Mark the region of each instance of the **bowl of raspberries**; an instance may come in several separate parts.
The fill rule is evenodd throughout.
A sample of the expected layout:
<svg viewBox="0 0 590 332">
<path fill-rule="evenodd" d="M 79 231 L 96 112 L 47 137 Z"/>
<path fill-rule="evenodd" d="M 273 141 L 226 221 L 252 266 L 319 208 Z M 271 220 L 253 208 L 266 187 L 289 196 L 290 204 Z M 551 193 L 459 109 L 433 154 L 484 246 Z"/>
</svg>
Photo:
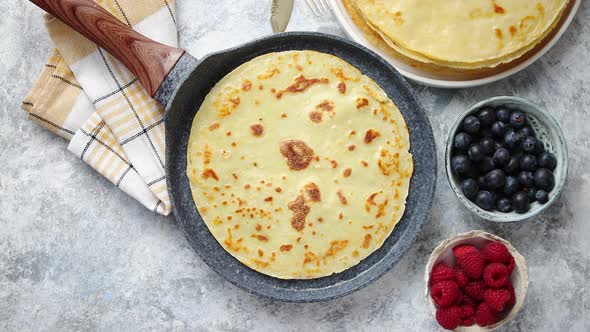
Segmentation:
<svg viewBox="0 0 590 332">
<path fill-rule="evenodd" d="M 445 329 L 460 331 L 490 331 L 503 325 L 513 318 L 522 307 L 528 286 L 528 274 L 525 260 L 509 242 L 497 236 L 481 231 L 473 231 L 456 235 L 440 243 L 430 256 L 425 271 L 426 299 L 439 325 Z"/>
<path fill-rule="evenodd" d="M 446 170 L 450 185 L 458 198 L 468 209 L 484 219 L 497 222 L 510 222 L 528 219 L 540 213 L 554 202 L 562 190 L 566 180 L 568 163 L 568 156 L 565 138 L 557 122 L 550 114 L 527 99 L 510 96 L 499 96 L 482 101 L 472 106 L 458 118 L 449 135 L 446 150 Z"/>
</svg>

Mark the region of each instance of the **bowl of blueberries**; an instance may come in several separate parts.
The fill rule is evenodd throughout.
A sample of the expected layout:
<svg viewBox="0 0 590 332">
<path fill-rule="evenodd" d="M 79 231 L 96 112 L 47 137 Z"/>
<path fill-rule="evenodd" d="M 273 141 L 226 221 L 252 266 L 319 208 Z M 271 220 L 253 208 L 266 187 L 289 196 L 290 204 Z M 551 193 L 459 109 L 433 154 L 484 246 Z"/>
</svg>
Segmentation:
<svg viewBox="0 0 590 332">
<path fill-rule="evenodd" d="M 464 112 L 456 122 L 450 132 L 447 143 L 445 160 L 447 174 L 450 185 L 458 198 L 467 208 L 482 218 L 493 222 L 509 222 L 526 220 L 540 213 L 555 201 L 562 190 L 566 180 L 568 164 L 568 154 L 565 138 L 557 122 L 550 114 L 527 99 L 511 96 L 497 96 L 477 103 Z"/>
</svg>

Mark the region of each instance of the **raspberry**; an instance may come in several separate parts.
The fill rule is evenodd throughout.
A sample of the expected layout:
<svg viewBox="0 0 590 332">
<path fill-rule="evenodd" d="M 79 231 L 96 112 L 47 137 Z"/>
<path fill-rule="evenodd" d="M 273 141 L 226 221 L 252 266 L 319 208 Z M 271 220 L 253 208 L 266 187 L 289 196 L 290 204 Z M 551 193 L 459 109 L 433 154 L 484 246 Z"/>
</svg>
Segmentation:
<svg viewBox="0 0 590 332">
<path fill-rule="evenodd" d="M 487 289 L 487 286 L 484 281 L 472 281 L 466 286 L 464 290 L 467 295 L 473 299 L 481 301 L 483 300 L 485 290 Z"/>
<path fill-rule="evenodd" d="M 490 308 L 496 312 L 500 312 L 504 310 L 507 304 L 511 300 L 511 295 L 509 291 L 505 289 L 487 289 L 484 294 L 484 302 L 487 303 Z"/>
<path fill-rule="evenodd" d="M 461 305 L 461 307 L 462 313 L 461 318 L 467 318 L 474 315 L 475 314 L 475 310 L 473 306 L 467 305 L 463 304 L 465 305 Z"/>
<path fill-rule="evenodd" d="M 481 251 L 486 260 L 490 262 L 494 262 L 503 263 L 508 262 L 511 256 L 508 250 L 504 244 L 497 242 L 489 242 Z"/>
<path fill-rule="evenodd" d="M 469 279 L 465 273 L 460 267 L 456 267 L 455 270 L 455 278 L 458 285 L 461 289 L 464 289 L 469 282 Z"/>
<path fill-rule="evenodd" d="M 462 320 L 461 325 L 466 327 L 471 326 L 475 324 L 475 316 L 471 316 L 471 317 L 466 318 Z"/>
<path fill-rule="evenodd" d="M 475 251 L 479 251 L 475 246 L 464 244 L 465 245 L 460 245 L 456 246 L 452 249 L 453 253 L 457 260 L 459 263 L 462 257 L 465 253 Z"/>
<path fill-rule="evenodd" d="M 511 283 L 508 283 L 506 288 L 510 294 L 510 298 L 508 302 L 506 304 L 505 309 L 510 309 L 515 305 L 516 301 L 515 291 Z"/>
<path fill-rule="evenodd" d="M 485 268 L 484 273 L 484 280 L 486 284 L 490 287 L 497 288 L 502 288 L 508 283 L 509 277 L 508 269 L 504 264 L 500 263 L 491 263 Z"/>
<path fill-rule="evenodd" d="M 464 295 L 462 304 L 464 305 L 468 305 L 474 308 L 478 308 L 476 307 L 478 306 L 480 301 L 476 300 L 471 297 L 467 295 Z"/>
<path fill-rule="evenodd" d="M 463 301 L 464 296 L 462 291 L 460 289 L 457 294 L 457 296 L 454 304 L 457 305 L 461 305 Z"/>
<path fill-rule="evenodd" d="M 498 321 L 498 317 L 496 315 L 488 305 L 488 304 L 484 302 L 479 305 L 476 311 L 475 316 L 475 321 L 478 325 L 483 327 L 486 326 L 496 323 Z"/>
<path fill-rule="evenodd" d="M 482 253 L 478 251 L 471 251 L 464 254 L 460 260 L 459 263 L 466 275 L 470 278 L 475 280 L 480 279 L 484 270 L 485 266 L 485 259 Z"/>
<path fill-rule="evenodd" d="M 437 306 L 442 307 L 447 307 L 451 305 L 456 301 L 459 291 L 458 285 L 453 281 L 444 280 L 432 286 L 430 293 L 432 298 Z"/>
<path fill-rule="evenodd" d="M 452 330 L 456 329 L 461 322 L 461 317 L 462 310 L 457 306 L 446 308 L 441 308 L 437 309 L 436 314 L 436 319 L 439 324 L 445 329 Z"/>
<path fill-rule="evenodd" d="M 514 257 L 510 256 L 509 263 L 507 266 L 507 268 L 509 275 L 511 275 L 515 267 L 515 262 Z"/>
<path fill-rule="evenodd" d="M 437 263 L 439 264 L 435 265 L 431 272 L 431 276 L 430 278 L 431 282 L 431 286 L 441 281 L 449 280 L 454 282 L 455 278 L 455 273 L 454 269 L 448 266 L 447 264 L 443 263 Z"/>
</svg>

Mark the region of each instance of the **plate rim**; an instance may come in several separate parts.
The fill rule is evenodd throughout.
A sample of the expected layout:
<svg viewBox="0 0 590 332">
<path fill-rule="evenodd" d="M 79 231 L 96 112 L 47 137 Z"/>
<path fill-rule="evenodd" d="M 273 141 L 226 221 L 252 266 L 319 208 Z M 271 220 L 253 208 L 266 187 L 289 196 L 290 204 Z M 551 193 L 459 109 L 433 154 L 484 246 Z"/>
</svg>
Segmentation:
<svg viewBox="0 0 590 332">
<path fill-rule="evenodd" d="M 471 88 L 489 84 L 504 79 L 517 73 L 523 70 L 534 63 L 549 51 L 561 38 L 575 17 L 579 9 L 582 0 L 575 0 L 570 11 L 563 24 L 547 44 L 525 61 L 513 67 L 501 72 L 486 77 L 470 80 L 463 80 L 459 81 L 451 80 L 429 78 L 421 75 L 409 72 L 398 66 L 399 61 L 392 58 L 367 40 L 363 33 L 352 21 L 341 0 L 329 0 L 330 6 L 334 15 L 337 19 L 340 25 L 348 37 L 381 56 L 397 70 L 401 74 L 410 80 L 430 87 L 450 89 Z"/>
</svg>

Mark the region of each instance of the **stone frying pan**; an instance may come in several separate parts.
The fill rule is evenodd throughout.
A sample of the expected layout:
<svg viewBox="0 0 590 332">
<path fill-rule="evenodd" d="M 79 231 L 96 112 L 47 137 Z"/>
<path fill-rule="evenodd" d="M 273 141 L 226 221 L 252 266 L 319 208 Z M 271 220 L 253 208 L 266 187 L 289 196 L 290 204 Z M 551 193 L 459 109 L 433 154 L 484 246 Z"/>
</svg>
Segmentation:
<svg viewBox="0 0 590 332">
<path fill-rule="evenodd" d="M 376 280 L 393 267 L 413 243 L 422 226 L 427 222 L 435 187 L 437 173 L 436 149 L 431 126 L 421 107 L 417 102 L 408 84 L 394 68 L 376 54 L 360 45 L 337 37 L 319 33 L 297 32 L 278 34 L 252 41 L 240 46 L 206 56 L 199 61 L 183 50 L 160 44 L 134 31 L 91 0 L 30 0 L 115 56 L 137 77 L 149 93 L 165 107 L 166 147 L 166 172 L 173 213 L 192 247 L 207 265 L 233 284 L 249 292 L 274 299 L 293 302 L 312 302 L 332 299 L 351 293 Z M 262 54 L 288 50 L 312 50 L 332 54 L 345 60 L 378 83 L 399 108 L 407 122 L 415 166 L 404 216 L 380 249 L 346 271 L 323 278 L 308 280 L 282 280 L 259 273 L 243 265 L 224 250 L 210 233 L 198 212 L 192 197 L 188 179 L 185 174 L 187 163 L 187 144 L 193 118 L 205 96 L 217 82 L 236 67 Z"/>
</svg>

